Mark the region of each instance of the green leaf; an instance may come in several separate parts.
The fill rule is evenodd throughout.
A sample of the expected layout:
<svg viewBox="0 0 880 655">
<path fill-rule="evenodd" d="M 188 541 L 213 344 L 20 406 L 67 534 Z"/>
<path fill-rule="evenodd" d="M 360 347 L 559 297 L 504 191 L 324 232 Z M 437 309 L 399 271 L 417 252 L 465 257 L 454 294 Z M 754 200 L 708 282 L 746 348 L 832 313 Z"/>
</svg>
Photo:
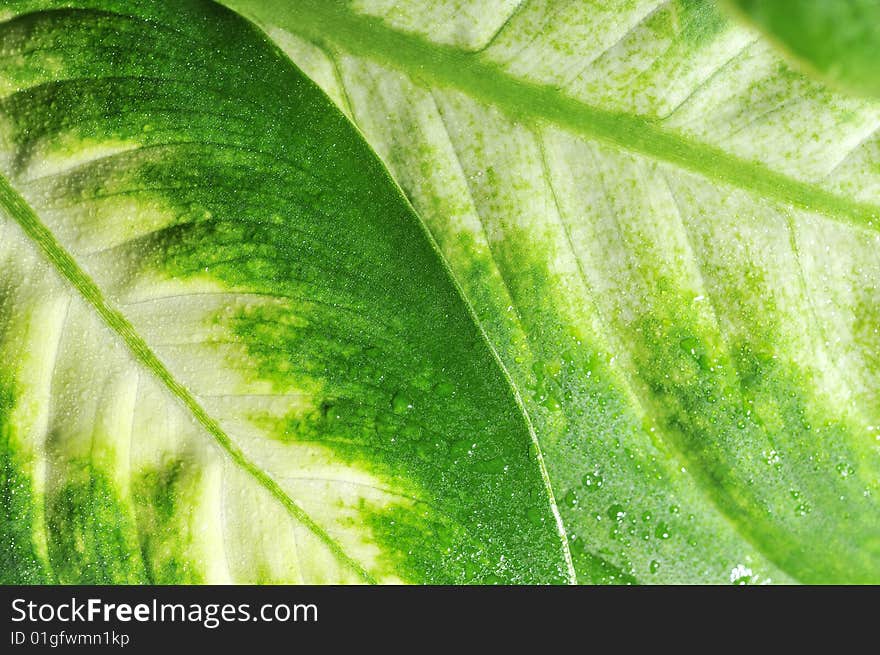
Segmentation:
<svg viewBox="0 0 880 655">
<path fill-rule="evenodd" d="M 0 577 L 3 583 L 340 582 L 565 582 L 572 577 L 569 555 L 535 437 L 519 397 L 421 222 L 361 136 L 324 95 L 261 32 L 227 9 L 206 1 L 11 0 L 0 11 L 0 438 L 2 442 Z"/>
<path fill-rule="evenodd" d="M 254 19 L 357 123 L 429 228 L 516 387 L 541 444 L 580 582 L 880 582 L 880 534 L 877 499 L 880 470 L 880 234 L 880 106 L 867 99 L 840 95 L 790 69 L 759 33 L 730 21 L 713 3 L 687 0 L 572 3 L 547 0 L 419 3 L 231 0 L 227 3 Z"/>
<path fill-rule="evenodd" d="M 878 65 L 878 52 L 880 48 L 880 2 L 874 0 L 777 0 L 769 2 L 758 0 L 732 0 L 731 4 L 743 15 L 764 30 L 809 71 L 855 92 L 880 97 L 880 69 Z"/>
</svg>

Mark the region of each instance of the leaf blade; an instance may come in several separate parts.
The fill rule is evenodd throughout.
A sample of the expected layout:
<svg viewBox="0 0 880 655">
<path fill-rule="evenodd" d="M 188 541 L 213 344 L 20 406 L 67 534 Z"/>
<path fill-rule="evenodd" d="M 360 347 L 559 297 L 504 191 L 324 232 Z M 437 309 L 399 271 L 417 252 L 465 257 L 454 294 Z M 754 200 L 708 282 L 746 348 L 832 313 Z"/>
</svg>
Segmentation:
<svg viewBox="0 0 880 655">
<path fill-rule="evenodd" d="M 737 26 L 706 19 L 708 3 L 661 2 L 620 22 L 627 28 L 569 86 L 552 77 L 596 44 L 562 39 L 588 25 L 590 8 L 571 9 L 572 24 L 553 20 L 566 10 L 551 3 L 525 3 L 504 28 L 557 51 L 563 62 L 534 56 L 503 60 L 494 49 L 511 34 L 496 34 L 487 48 L 449 48 L 429 23 L 393 24 L 402 17 L 366 2 L 349 7 L 297 6 L 295 24 L 278 11 L 263 16 L 267 29 L 296 62 L 306 49 L 320 46 L 343 75 L 321 82 L 345 97 L 352 113 L 433 232 L 524 396 L 561 497 L 575 492 L 563 520 L 584 554 L 574 559 L 581 579 L 609 581 L 622 573 L 646 581 L 868 581 L 876 579 L 876 542 L 872 508 L 877 464 L 870 440 L 877 411 L 871 330 L 877 270 L 868 253 L 876 244 L 875 176 L 876 106 L 835 95 L 785 69 L 766 46 Z M 595 372 L 603 355 L 611 360 L 598 375 L 618 399 L 614 414 L 628 417 L 629 429 L 597 412 L 591 425 L 577 414 L 593 410 L 602 394 L 567 365 Z M 612 117 L 631 107 L 603 144 L 590 132 L 563 129 L 584 107 Z M 597 474 L 576 464 L 604 462 L 622 485 L 599 501 L 577 477 Z M 543 177 L 564 178 L 576 190 L 600 188 L 560 209 Z M 643 131 L 659 130 L 686 153 L 682 161 L 641 145 Z M 830 226 L 836 211 L 827 194 L 864 204 L 861 219 Z M 698 509 L 686 521 L 655 495 L 666 486 Z M 644 86 L 619 84 L 615 69 L 649 70 Z M 556 131 L 551 176 L 542 171 L 540 142 Z M 581 397 L 571 401 L 545 394 L 533 364 L 547 381 Z M 626 453 L 604 457 L 588 439 L 612 446 L 620 435 Z M 829 276 L 819 263 L 827 242 L 839 264 Z M 645 530 L 629 503 L 644 503 L 653 530 Z M 718 68 L 700 68 L 695 55 L 710 50 Z M 655 97 L 656 80 L 665 80 L 673 95 Z M 598 320 L 570 304 L 579 301 L 597 309 Z M 582 330 L 575 351 L 565 328 Z M 259 1 L 239 5 L 260 18 Z M 696 141 L 698 152 L 713 153 L 701 163 L 689 148 Z M 677 541 L 676 548 L 654 546 L 652 539 Z M 601 520 L 611 520 L 611 536 L 605 537 Z M 510 92 L 495 93 L 499 76 Z M 532 85 L 544 85 L 546 96 L 534 95 Z M 489 12 L 479 18 L 488 25 L 497 18 Z M 571 110 L 554 112 L 565 99 Z M 655 484 L 642 471 L 662 476 Z M 592 526 L 583 511 L 596 512 Z"/>
<path fill-rule="evenodd" d="M 53 463 L 45 486 L 29 485 L 57 507 L 33 534 L 46 533 L 55 539 L 48 557 L 63 582 L 91 579 L 223 579 L 236 574 L 265 582 L 298 575 L 326 581 L 350 581 L 329 559 L 369 580 L 464 581 L 482 579 L 564 581 L 565 541 L 555 528 L 548 490 L 528 430 L 509 387 L 424 230 L 369 149 L 317 89 L 242 19 L 207 2 L 190 2 L 173 9 L 161 3 L 84 2 L 47 12 L 41 2 L 16 2 L 3 41 L 22 56 L 3 65 L 4 208 L 88 303 L 77 307 L 77 326 L 89 325 L 88 304 L 127 348 L 107 381 L 96 371 L 80 373 L 99 389 L 90 390 L 68 374 L 78 366 L 65 355 L 65 384 L 50 389 L 72 414 L 47 417 Z M 96 363 L 119 346 L 103 329 L 89 328 L 99 335 L 88 348 L 61 334 L 68 348 Z M 198 435 L 206 430 L 257 486 L 248 491 Z M 6 450 L 26 452 L 26 466 L 39 468 L 41 446 L 18 437 L 6 441 Z M 297 520 L 275 524 L 247 515 L 248 506 L 274 516 L 265 493 Z M 128 516 L 124 537 L 106 529 L 82 546 L 92 527 L 113 515 Z M 96 486 L 102 474 L 120 497 L 120 510 L 88 514 L 110 492 Z M 39 301 L 10 286 L 7 299 L 19 317 Z M 8 241 L 7 260 L 30 261 L 18 236 Z M 34 331 L 9 324 L 4 335 L 7 348 Z M 451 377 L 452 394 L 435 393 L 433 372 Z M 89 472 L 78 488 L 64 482 L 83 466 Z M 294 541 L 276 553 L 270 547 L 272 536 Z M 20 392 L 8 416 L 34 396 Z M 157 411 L 140 410 L 146 388 Z M 255 67 L 266 72 L 258 81 L 246 73 Z M 68 386 L 83 400 L 63 400 Z M 257 540 L 251 549 L 240 541 L 248 535 Z M 249 520 L 261 530 L 254 536 L 246 528 Z M 12 419 L 10 435 L 24 427 Z M 202 553 L 185 561 L 192 547 Z M 183 529 L 184 514 L 195 520 Z"/>
<path fill-rule="evenodd" d="M 743 16 L 777 39 L 807 70 L 855 92 L 876 97 L 880 91 L 880 84 L 873 61 L 880 35 L 876 28 L 880 12 L 875 2 L 852 0 L 836 3 L 808 2 L 786 5 L 759 3 L 752 0 L 735 0 L 732 4 Z"/>
</svg>

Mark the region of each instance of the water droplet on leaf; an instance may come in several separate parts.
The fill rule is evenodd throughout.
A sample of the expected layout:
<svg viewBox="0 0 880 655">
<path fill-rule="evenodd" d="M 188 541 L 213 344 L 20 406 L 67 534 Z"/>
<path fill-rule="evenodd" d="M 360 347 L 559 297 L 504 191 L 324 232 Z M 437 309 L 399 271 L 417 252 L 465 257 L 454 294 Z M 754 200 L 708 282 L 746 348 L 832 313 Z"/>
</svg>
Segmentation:
<svg viewBox="0 0 880 655">
<path fill-rule="evenodd" d="M 398 392 L 392 397 L 391 404 L 392 410 L 399 415 L 405 413 L 413 408 L 412 400 L 407 395 L 402 392 Z"/>
<path fill-rule="evenodd" d="M 593 490 L 600 488 L 603 486 L 604 481 L 601 475 L 597 473 L 587 473 L 582 480 L 583 485 L 586 489 Z"/>
</svg>

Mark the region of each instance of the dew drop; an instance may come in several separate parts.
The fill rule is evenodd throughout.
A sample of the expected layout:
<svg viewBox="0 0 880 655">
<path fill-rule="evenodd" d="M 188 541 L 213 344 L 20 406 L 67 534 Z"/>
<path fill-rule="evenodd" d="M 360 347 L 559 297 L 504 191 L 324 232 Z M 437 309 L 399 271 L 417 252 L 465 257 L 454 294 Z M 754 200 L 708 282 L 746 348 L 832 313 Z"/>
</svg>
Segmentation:
<svg viewBox="0 0 880 655">
<path fill-rule="evenodd" d="M 396 392 L 392 398 L 391 403 L 392 410 L 397 414 L 401 414 L 405 413 L 413 408 L 412 400 L 407 395 L 402 392 Z"/>
<path fill-rule="evenodd" d="M 652 560 L 649 565 L 649 570 L 651 574 L 655 574 L 659 571 L 660 565 L 660 563 L 656 560 Z"/>
<path fill-rule="evenodd" d="M 474 445 L 472 441 L 464 439 L 461 439 L 454 442 L 450 447 L 449 452 L 452 457 L 457 458 L 472 455 L 472 448 Z"/>
<path fill-rule="evenodd" d="M 546 390 L 538 396 L 537 401 L 538 404 L 548 409 L 555 410 L 559 410 L 561 406 L 560 402 L 554 394 Z"/>
<path fill-rule="evenodd" d="M 590 490 L 594 490 L 602 487 L 604 482 L 604 481 L 601 475 L 597 473 L 588 473 L 582 478 L 582 483 L 585 488 Z"/>
<path fill-rule="evenodd" d="M 658 523 L 654 532 L 655 537 L 661 539 L 665 540 L 670 538 L 670 534 L 668 526 L 665 522 Z"/>
<path fill-rule="evenodd" d="M 614 520 L 618 521 L 622 521 L 626 514 L 625 508 L 622 505 L 615 503 L 608 508 L 607 513 L 608 518 Z"/>
<path fill-rule="evenodd" d="M 683 339 L 678 343 L 683 351 L 689 354 L 695 354 L 699 346 L 699 342 L 696 338 L 692 337 L 688 337 Z"/>
<path fill-rule="evenodd" d="M 846 478 L 855 473 L 855 469 L 851 466 L 844 462 L 840 462 L 842 463 L 837 464 L 836 469 L 838 473 L 842 478 Z"/>
</svg>

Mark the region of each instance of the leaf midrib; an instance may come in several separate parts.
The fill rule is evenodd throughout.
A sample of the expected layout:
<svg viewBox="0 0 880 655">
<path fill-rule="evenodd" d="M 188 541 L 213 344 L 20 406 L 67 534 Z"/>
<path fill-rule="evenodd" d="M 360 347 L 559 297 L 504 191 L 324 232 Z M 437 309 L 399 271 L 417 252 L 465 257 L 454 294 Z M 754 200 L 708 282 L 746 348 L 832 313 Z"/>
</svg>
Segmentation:
<svg viewBox="0 0 880 655">
<path fill-rule="evenodd" d="M 332 51 L 343 51 L 367 58 L 401 71 L 427 86 L 456 89 L 477 100 L 496 107 L 515 120 L 553 124 L 582 136 L 599 140 L 696 173 L 717 183 L 738 188 L 767 199 L 825 215 L 831 219 L 880 232 L 880 205 L 852 200 L 821 187 L 781 173 L 760 162 L 742 159 L 720 149 L 666 129 L 656 121 L 635 115 L 601 109 L 567 95 L 555 87 L 515 78 L 477 52 L 468 52 L 446 45 L 433 43 L 418 35 L 398 31 L 387 26 L 378 18 L 355 13 L 338 3 L 324 0 L 301 0 L 294 5 L 273 7 L 273 23 Z M 253 0 L 225 1 L 245 14 Z"/>
<path fill-rule="evenodd" d="M 337 558 L 355 571 L 368 583 L 376 584 L 377 580 L 358 562 L 344 551 L 341 545 L 308 515 L 280 486 L 271 476 L 252 462 L 217 422 L 200 404 L 184 385 L 177 380 L 122 313 L 108 302 L 97 285 L 43 223 L 36 212 L 4 176 L 0 175 L 0 209 L 4 209 L 19 225 L 25 233 L 40 249 L 57 270 L 94 309 L 100 317 L 125 343 L 137 361 L 156 377 L 186 408 L 237 466 L 247 473 L 279 502 L 289 514 L 318 537 Z"/>
</svg>

